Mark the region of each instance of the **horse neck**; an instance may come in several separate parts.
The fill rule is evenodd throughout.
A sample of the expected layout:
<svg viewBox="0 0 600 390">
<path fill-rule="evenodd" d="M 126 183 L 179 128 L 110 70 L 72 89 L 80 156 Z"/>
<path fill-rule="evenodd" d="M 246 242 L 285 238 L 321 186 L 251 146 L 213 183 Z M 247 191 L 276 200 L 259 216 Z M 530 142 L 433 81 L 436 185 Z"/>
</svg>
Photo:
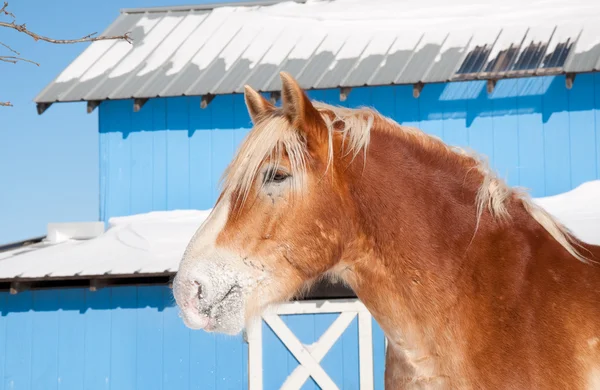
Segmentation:
<svg viewBox="0 0 600 390">
<path fill-rule="evenodd" d="M 391 342 L 417 361 L 425 361 L 430 357 L 459 347 L 461 336 L 470 325 L 465 320 L 469 315 L 469 297 L 481 293 L 479 284 L 472 281 L 479 270 L 486 267 L 497 268 L 501 262 L 506 275 L 516 274 L 522 265 L 517 261 L 499 261 L 508 257 L 519 258 L 524 234 L 539 234 L 539 230 L 533 223 L 518 200 L 507 198 L 507 210 L 522 223 L 523 234 L 517 234 L 506 228 L 485 210 L 478 224 L 477 195 L 485 177 L 476 170 L 470 170 L 465 158 L 438 146 L 427 147 L 415 137 L 397 136 L 388 131 L 373 128 L 366 163 L 359 156 L 347 172 L 357 217 L 357 239 L 350 244 L 342 263 L 351 265 L 343 276 L 374 316 Z M 461 359 L 458 353 L 453 355 L 453 359 Z M 458 364 L 445 362 L 447 367 Z"/>
</svg>

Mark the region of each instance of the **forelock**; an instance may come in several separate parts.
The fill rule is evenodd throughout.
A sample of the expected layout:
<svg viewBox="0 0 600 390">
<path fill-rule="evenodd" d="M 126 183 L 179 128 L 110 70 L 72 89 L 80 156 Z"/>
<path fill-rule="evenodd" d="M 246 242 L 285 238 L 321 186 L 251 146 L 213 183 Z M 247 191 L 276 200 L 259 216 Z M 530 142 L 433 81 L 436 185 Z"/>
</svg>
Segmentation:
<svg viewBox="0 0 600 390">
<path fill-rule="evenodd" d="M 265 160 L 270 160 L 270 164 L 275 167 L 279 166 L 283 156 L 286 155 L 289 161 L 292 178 L 292 189 L 294 194 L 301 194 L 305 186 L 307 158 L 308 154 L 306 141 L 300 132 L 293 128 L 282 112 L 278 109 L 259 119 L 255 126 L 247 135 L 241 144 L 235 157 L 225 171 L 222 180 L 222 188 L 225 194 L 229 195 L 236 194 L 235 204 L 240 201 L 242 205 L 246 200 Z M 339 133 L 342 137 L 342 154 L 351 153 L 353 158 L 362 150 L 366 152 L 370 137 L 370 132 L 376 112 L 369 109 L 350 109 L 313 101 L 312 103 L 320 113 L 328 132 L 328 154 L 327 169 L 331 166 L 334 157 L 333 142 L 334 133 Z M 339 130 L 335 130 L 338 122 L 344 123 Z"/>
</svg>

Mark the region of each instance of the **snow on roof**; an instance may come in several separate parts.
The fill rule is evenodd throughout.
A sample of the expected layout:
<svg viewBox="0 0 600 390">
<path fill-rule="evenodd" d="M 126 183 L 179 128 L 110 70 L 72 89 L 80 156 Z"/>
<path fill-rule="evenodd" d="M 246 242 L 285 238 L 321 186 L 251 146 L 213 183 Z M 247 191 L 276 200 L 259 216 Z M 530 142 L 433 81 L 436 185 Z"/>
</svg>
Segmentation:
<svg viewBox="0 0 600 390">
<path fill-rule="evenodd" d="M 598 71 L 600 66 L 600 3 L 596 0 L 488 0 L 419 0 L 306 0 L 207 6 L 171 7 L 126 10 L 104 31 L 105 35 L 120 35 L 130 31 L 134 44 L 123 41 L 98 41 L 91 44 L 34 99 L 38 103 L 240 93 L 246 82 L 259 91 L 278 91 L 280 87 L 278 72 L 284 70 L 291 74 L 307 89 L 444 82 L 454 80 L 496 78 Z"/>
<path fill-rule="evenodd" d="M 600 245 L 600 180 L 596 180 L 583 183 L 571 191 L 553 196 L 538 198 L 533 199 L 535 202 L 547 210 L 561 222 L 571 230 L 577 238 L 589 244 Z"/>
<path fill-rule="evenodd" d="M 98 237 L 87 240 L 67 240 L 54 244 L 44 242 L 0 253 L 0 280 L 14 278 L 60 278 L 77 276 L 84 277 L 103 275 L 161 274 L 176 272 L 185 247 L 193 235 L 210 213 L 210 210 L 187 210 L 161 211 L 129 216 L 111 218 L 106 232 Z"/>
<path fill-rule="evenodd" d="M 183 253 L 190 239 L 210 213 L 210 210 L 183 210 L 154 212 L 110 219 L 108 231 L 96 238 L 85 240 L 68 240 L 55 244 L 42 243 L 0 253 L 0 281 L 15 278 L 46 278 L 87 277 L 107 275 L 163 274 L 176 272 Z M 546 209 L 572 230 L 577 237 L 588 243 L 600 245 L 600 179 L 582 184 L 571 191 L 554 196 L 534 199 L 534 201 Z"/>
</svg>

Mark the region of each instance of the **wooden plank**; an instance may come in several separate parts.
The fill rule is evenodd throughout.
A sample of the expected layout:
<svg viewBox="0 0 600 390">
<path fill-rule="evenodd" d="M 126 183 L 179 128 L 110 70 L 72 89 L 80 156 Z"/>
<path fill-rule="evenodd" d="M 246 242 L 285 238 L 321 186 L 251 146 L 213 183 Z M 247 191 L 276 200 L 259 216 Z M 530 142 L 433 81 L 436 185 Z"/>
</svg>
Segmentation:
<svg viewBox="0 0 600 390">
<path fill-rule="evenodd" d="M 161 383 L 162 379 L 163 353 L 163 346 L 162 341 L 164 336 L 163 321 L 163 316 L 162 312 L 164 307 L 163 298 L 163 294 L 166 288 L 161 286 L 138 286 L 137 289 L 136 326 L 136 371 L 137 375 L 136 380 L 136 387 L 142 389 L 151 389 Z"/>
<path fill-rule="evenodd" d="M 111 288 L 111 316 L 110 321 L 111 331 L 110 335 L 111 339 L 110 348 L 110 383 L 112 388 L 127 388 L 132 389 L 137 387 L 136 364 L 137 366 L 136 351 L 136 342 L 138 329 L 136 325 L 137 309 L 137 286 L 125 286 Z"/>
<path fill-rule="evenodd" d="M 538 186 L 531 191 L 533 196 L 550 196 L 569 191 L 571 187 L 571 158 L 569 118 L 571 114 L 568 110 L 568 90 L 564 87 L 564 83 L 553 77 L 544 77 L 538 79 L 543 85 L 544 93 L 541 98 L 539 119 L 536 119 L 536 125 L 521 120 L 522 114 L 519 118 L 519 134 L 528 133 L 535 136 L 532 140 L 521 144 L 521 161 L 525 161 L 528 165 L 531 178 L 529 182 L 521 183 L 530 188 Z M 533 181 L 533 175 L 545 179 Z"/>
<path fill-rule="evenodd" d="M 168 99 L 166 107 L 167 117 L 166 169 L 167 179 L 167 196 L 166 201 L 167 210 L 186 209 L 190 207 L 189 193 L 190 183 L 190 178 L 189 171 L 190 167 L 189 144 L 189 97 L 174 97 Z"/>
<path fill-rule="evenodd" d="M 33 341 L 34 319 L 36 312 L 32 311 L 33 299 L 33 293 L 30 291 L 25 291 L 19 294 L 6 296 L 6 305 L 1 309 L 6 313 L 5 324 L 5 333 L 6 337 L 4 354 L 5 354 L 4 376 L 1 378 L 5 389 L 32 389 L 32 369 L 31 365 L 32 359 Z"/>
<path fill-rule="evenodd" d="M 600 139 L 596 131 L 596 123 L 594 115 L 594 74 L 582 74 L 578 76 L 578 82 L 575 83 L 572 90 L 568 91 L 570 139 L 570 160 L 571 164 L 570 169 L 571 175 L 570 188 L 574 188 L 588 181 L 594 180 L 598 177 L 596 163 L 596 140 Z"/>
<path fill-rule="evenodd" d="M 262 361 L 263 357 L 262 352 L 263 347 L 262 336 L 262 321 L 258 321 L 254 321 L 247 327 L 247 335 L 249 347 L 248 358 L 248 369 L 249 373 L 248 386 L 249 390 L 263 390 L 263 370 Z"/>
<path fill-rule="evenodd" d="M 60 305 L 59 318 L 58 353 L 56 357 L 58 361 L 58 378 L 60 378 L 60 384 L 59 388 L 62 390 L 79 390 L 84 388 L 85 350 L 85 317 L 87 308 L 85 299 L 86 289 L 80 288 L 64 289 L 59 290 L 60 294 L 59 301 Z"/>
<path fill-rule="evenodd" d="M 338 389 L 338 388 L 321 366 L 311 355 L 284 323 L 278 315 L 267 315 L 263 317 L 265 321 L 269 326 L 285 344 L 292 354 L 296 357 L 300 364 L 306 367 L 315 381 L 323 390 Z"/>
<path fill-rule="evenodd" d="M 374 385 L 373 370 L 373 355 L 372 332 L 372 318 L 369 312 L 362 312 L 358 314 L 359 330 L 359 356 L 360 378 L 360 390 L 372 390 Z"/>
<path fill-rule="evenodd" d="M 325 331 L 315 344 L 307 347 L 306 348 L 315 361 L 320 363 L 323 358 L 348 327 L 357 314 L 356 312 L 345 312 L 340 314 L 330 327 Z M 286 380 L 281 388 L 286 390 L 299 389 L 303 386 L 306 381 L 310 376 L 308 368 L 302 365 L 299 365 Z"/>
<path fill-rule="evenodd" d="M 78 388 L 96 390 L 107 389 L 107 378 L 111 378 L 111 353 L 110 349 L 111 345 L 111 302 L 112 288 L 106 288 L 93 292 L 85 291 L 85 296 L 84 300 L 86 308 L 84 318 L 84 384 Z"/>
<path fill-rule="evenodd" d="M 312 300 L 288 302 L 280 304 L 272 308 L 265 314 L 276 314 L 280 315 L 291 314 L 310 314 L 333 313 L 338 313 L 346 311 L 354 311 L 359 312 L 368 311 L 364 304 L 357 299 L 341 299 L 337 300 Z"/>
<path fill-rule="evenodd" d="M 25 336 L 31 339 L 32 346 L 30 363 L 31 367 L 31 390 L 41 390 L 50 389 L 56 386 L 56 380 L 58 369 L 58 337 L 60 333 L 59 318 L 59 290 L 38 290 L 32 292 L 33 301 L 32 322 L 33 329 L 31 335 Z M 21 386 L 15 386 L 16 389 Z"/>
</svg>

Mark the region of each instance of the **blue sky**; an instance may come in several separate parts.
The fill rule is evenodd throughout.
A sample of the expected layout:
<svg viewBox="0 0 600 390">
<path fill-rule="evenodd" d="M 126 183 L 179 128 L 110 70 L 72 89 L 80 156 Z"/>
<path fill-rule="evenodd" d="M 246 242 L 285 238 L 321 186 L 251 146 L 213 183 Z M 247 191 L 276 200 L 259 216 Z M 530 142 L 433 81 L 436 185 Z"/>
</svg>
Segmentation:
<svg viewBox="0 0 600 390">
<path fill-rule="evenodd" d="M 97 110 L 87 115 L 85 103 L 71 103 L 55 104 L 39 117 L 32 99 L 90 44 L 59 45 L 35 41 L 26 35 L 0 28 L 0 41 L 11 46 L 24 57 L 40 63 L 39 67 L 28 63 L 10 64 L 0 62 L 0 100 L 13 102 L 13 108 L 0 107 L 0 245 L 45 234 L 47 222 L 87 221 L 98 219 L 99 207 Z M 92 2 L 69 0 L 49 1 L 35 0 L 9 0 L 9 10 L 15 14 L 18 23 L 26 23 L 29 29 L 39 34 L 58 39 L 77 38 L 93 32 L 101 33 L 117 16 L 121 8 L 175 5 L 191 3 L 171 0 L 107 0 Z M 193 4 L 223 2 L 224 0 L 192 0 Z M 0 47 L 0 53 L 7 54 Z"/>
</svg>

